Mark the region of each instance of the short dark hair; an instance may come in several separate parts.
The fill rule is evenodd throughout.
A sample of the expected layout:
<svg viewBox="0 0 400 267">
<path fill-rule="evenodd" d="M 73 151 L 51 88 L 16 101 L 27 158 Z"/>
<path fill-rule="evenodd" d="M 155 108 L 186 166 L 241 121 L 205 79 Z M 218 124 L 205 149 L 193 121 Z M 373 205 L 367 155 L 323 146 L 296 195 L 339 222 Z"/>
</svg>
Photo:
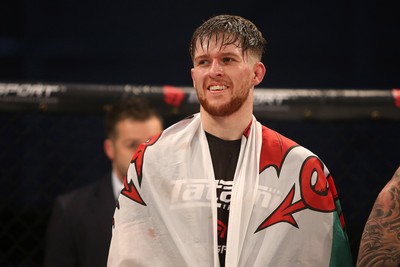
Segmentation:
<svg viewBox="0 0 400 267">
<path fill-rule="evenodd" d="M 131 97 L 112 104 L 106 108 L 105 123 L 105 133 L 107 138 L 111 138 L 115 133 L 117 123 L 122 120 L 126 119 L 130 119 L 140 121 L 144 121 L 153 117 L 158 118 L 163 125 L 163 120 L 161 116 L 155 108 L 145 99 L 141 97 Z"/>
<path fill-rule="evenodd" d="M 193 61 L 197 40 L 202 45 L 206 43 L 208 48 L 210 40 L 214 37 L 216 42 L 220 38 L 222 38 L 222 46 L 238 43 L 243 52 L 250 51 L 261 60 L 266 42 L 262 34 L 252 22 L 239 16 L 231 15 L 219 15 L 209 19 L 199 26 L 194 32 L 190 43 L 189 50 L 192 59 Z"/>
</svg>

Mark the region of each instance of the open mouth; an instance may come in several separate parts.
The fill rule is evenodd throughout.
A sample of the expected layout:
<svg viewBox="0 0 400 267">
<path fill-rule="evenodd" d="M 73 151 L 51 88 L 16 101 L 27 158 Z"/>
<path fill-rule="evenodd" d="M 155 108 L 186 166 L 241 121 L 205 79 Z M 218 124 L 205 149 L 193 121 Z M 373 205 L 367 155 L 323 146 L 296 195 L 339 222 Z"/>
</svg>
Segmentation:
<svg viewBox="0 0 400 267">
<path fill-rule="evenodd" d="M 209 91 L 221 91 L 227 88 L 226 86 L 222 85 L 214 85 L 209 87 Z"/>
</svg>

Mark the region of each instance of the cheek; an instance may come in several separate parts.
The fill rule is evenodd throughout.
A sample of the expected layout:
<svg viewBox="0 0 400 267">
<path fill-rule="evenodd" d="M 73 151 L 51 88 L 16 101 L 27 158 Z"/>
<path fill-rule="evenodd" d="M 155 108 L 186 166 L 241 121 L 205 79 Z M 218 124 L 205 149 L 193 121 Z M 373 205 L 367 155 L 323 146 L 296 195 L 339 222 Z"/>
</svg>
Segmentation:
<svg viewBox="0 0 400 267">
<path fill-rule="evenodd" d="M 247 75 L 242 76 L 242 79 L 241 80 L 245 87 L 250 87 L 254 85 L 253 82 L 254 74 L 251 72 L 249 71 L 245 74 Z"/>
<path fill-rule="evenodd" d="M 194 77 L 192 79 L 193 83 L 193 87 L 196 89 L 199 87 L 199 83 L 197 79 Z"/>
<path fill-rule="evenodd" d="M 121 147 L 120 145 L 116 151 L 115 150 L 116 154 L 115 157 L 119 159 L 118 161 L 123 162 L 128 161 L 129 163 L 131 159 L 136 149 L 137 148 L 128 147 L 121 145 Z"/>
<path fill-rule="evenodd" d="M 133 156 L 136 150 L 136 148 L 133 149 L 131 148 L 127 149 L 126 149 L 125 153 L 124 158 L 126 158 L 130 160 Z"/>
<path fill-rule="evenodd" d="M 251 86 L 252 81 L 251 80 L 250 74 L 246 72 L 247 73 L 240 73 L 234 72 L 236 73 L 231 73 L 229 77 L 236 88 L 238 88 L 239 91 L 244 90 Z"/>
<path fill-rule="evenodd" d="M 192 79 L 194 83 L 198 86 L 202 84 L 199 83 L 204 79 L 204 75 L 201 71 L 197 70 L 193 71 L 192 72 Z"/>
</svg>

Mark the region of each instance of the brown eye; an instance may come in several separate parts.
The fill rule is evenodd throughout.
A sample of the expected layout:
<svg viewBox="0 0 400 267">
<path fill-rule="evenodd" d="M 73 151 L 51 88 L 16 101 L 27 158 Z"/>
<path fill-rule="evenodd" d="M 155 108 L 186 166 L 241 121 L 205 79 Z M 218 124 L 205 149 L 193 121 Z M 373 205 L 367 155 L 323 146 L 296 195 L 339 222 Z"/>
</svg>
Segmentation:
<svg viewBox="0 0 400 267">
<path fill-rule="evenodd" d="M 233 61 L 233 59 L 228 57 L 224 58 L 221 60 L 225 63 L 228 63 Z"/>
<path fill-rule="evenodd" d="M 206 60 L 200 60 L 197 65 L 204 65 L 208 62 Z"/>
<path fill-rule="evenodd" d="M 131 150 L 132 149 L 136 150 L 136 148 L 141 144 L 137 143 L 132 143 L 128 146 Z"/>
</svg>

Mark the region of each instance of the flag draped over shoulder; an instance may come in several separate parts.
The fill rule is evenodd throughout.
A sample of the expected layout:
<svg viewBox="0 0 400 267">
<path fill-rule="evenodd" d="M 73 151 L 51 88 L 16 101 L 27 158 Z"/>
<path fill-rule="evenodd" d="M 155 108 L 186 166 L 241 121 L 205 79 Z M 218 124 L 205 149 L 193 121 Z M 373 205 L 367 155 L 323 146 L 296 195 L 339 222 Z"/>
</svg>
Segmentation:
<svg viewBox="0 0 400 267">
<path fill-rule="evenodd" d="M 344 228 L 344 222 L 334 182 L 327 169 L 318 157 L 303 147 L 275 132 L 263 126 L 254 118 L 242 136 L 240 153 L 235 173 L 231 197 L 229 223 L 226 253 L 226 266 L 341 266 L 353 266 L 348 240 Z M 108 262 L 108 267 L 121 266 L 219 266 L 217 246 L 217 210 L 216 187 L 211 158 L 206 137 L 201 122 L 199 113 L 177 123 L 140 146 L 133 157 L 124 184 L 114 216 L 114 224 Z"/>
</svg>

